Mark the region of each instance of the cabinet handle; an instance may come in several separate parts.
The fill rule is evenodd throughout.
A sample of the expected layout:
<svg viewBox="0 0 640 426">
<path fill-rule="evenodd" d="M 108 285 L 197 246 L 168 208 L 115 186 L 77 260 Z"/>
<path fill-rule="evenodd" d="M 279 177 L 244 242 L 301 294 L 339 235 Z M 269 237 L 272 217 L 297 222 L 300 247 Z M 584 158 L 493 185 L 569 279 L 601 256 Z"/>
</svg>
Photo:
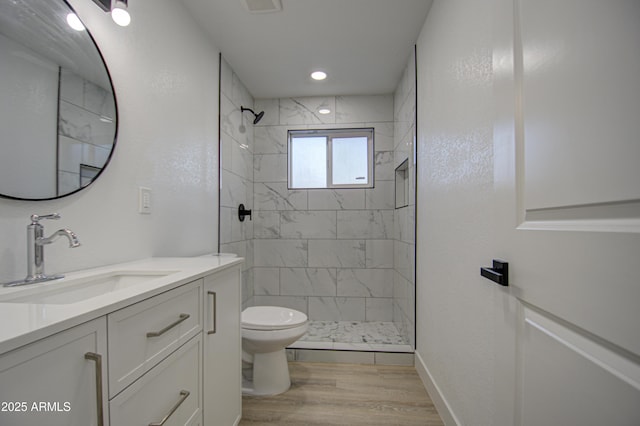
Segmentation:
<svg viewBox="0 0 640 426">
<path fill-rule="evenodd" d="M 190 317 L 190 314 L 186 314 L 182 313 L 184 314 L 180 314 L 179 319 L 160 330 L 156 332 L 147 332 L 146 335 L 148 338 L 153 337 L 157 337 L 163 334 L 172 328 L 176 326 L 184 321 Z"/>
<path fill-rule="evenodd" d="M 97 426 L 104 426 L 103 415 L 103 404 L 102 381 L 102 358 L 100 354 L 95 353 L 91 352 L 87 352 L 84 356 L 85 360 L 90 360 L 95 362 L 96 388 L 97 421 Z"/>
<path fill-rule="evenodd" d="M 170 417 L 179 407 L 186 399 L 190 394 L 190 392 L 186 390 L 181 390 L 180 392 L 180 396 L 181 396 L 179 400 L 163 418 L 160 422 L 155 422 L 149 423 L 149 426 L 163 426 L 165 423 Z"/>
<path fill-rule="evenodd" d="M 217 329 L 217 323 L 216 319 L 217 315 L 217 301 L 216 303 L 217 297 L 216 292 L 212 291 L 208 291 L 208 294 L 213 296 L 212 311 L 212 319 L 213 329 L 208 331 L 207 330 L 207 334 L 215 334 Z"/>
</svg>

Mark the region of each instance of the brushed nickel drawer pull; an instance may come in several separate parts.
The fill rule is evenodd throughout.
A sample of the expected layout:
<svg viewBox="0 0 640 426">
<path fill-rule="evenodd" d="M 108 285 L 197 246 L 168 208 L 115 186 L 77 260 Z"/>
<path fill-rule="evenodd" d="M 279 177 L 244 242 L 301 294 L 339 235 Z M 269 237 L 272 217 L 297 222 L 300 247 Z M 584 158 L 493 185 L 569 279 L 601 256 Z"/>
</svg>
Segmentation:
<svg viewBox="0 0 640 426">
<path fill-rule="evenodd" d="M 172 323 L 167 326 L 161 330 L 156 332 L 150 332 L 146 333 L 147 338 L 148 337 L 157 337 L 163 334 L 172 328 L 176 326 L 184 321 L 190 317 L 190 314 L 186 314 L 182 313 L 184 314 L 180 314 L 179 319 Z"/>
<path fill-rule="evenodd" d="M 95 353 L 91 352 L 87 352 L 84 356 L 85 360 L 90 360 L 95 362 L 96 390 L 97 419 L 97 426 L 104 426 L 103 402 L 102 383 L 102 358 L 100 354 Z"/>
<path fill-rule="evenodd" d="M 208 294 L 213 296 L 212 313 L 212 319 L 213 329 L 208 331 L 207 330 L 207 334 L 215 334 L 217 329 L 217 323 L 216 319 L 217 315 L 217 297 L 216 292 L 212 291 L 208 291 Z"/>
<path fill-rule="evenodd" d="M 165 423 L 170 417 L 179 407 L 186 399 L 190 394 L 190 392 L 186 390 L 181 390 L 180 392 L 181 398 L 163 418 L 160 422 L 154 422 L 149 424 L 149 426 L 163 426 Z"/>
</svg>

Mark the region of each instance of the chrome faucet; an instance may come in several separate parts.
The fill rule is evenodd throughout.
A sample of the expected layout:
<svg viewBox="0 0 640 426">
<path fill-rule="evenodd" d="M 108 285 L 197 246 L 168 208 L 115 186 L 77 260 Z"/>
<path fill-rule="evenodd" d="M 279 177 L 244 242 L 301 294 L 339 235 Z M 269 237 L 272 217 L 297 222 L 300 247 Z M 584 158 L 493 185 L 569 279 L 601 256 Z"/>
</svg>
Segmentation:
<svg viewBox="0 0 640 426">
<path fill-rule="evenodd" d="M 55 220 L 60 219 L 60 215 L 57 213 L 46 215 L 31 215 L 31 222 L 27 227 L 27 275 L 25 279 L 4 284 L 5 287 L 9 287 L 42 282 L 59 279 L 64 277 L 64 275 L 46 275 L 44 271 L 44 246 L 53 242 L 61 236 L 65 236 L 69 241 L 69 247 L 74 248 L 81 245 L 75 233 L 68 229 L 61 229 L 55 232 L 49 237 L 44 238 L 44 227 L 38 222 L 42 219 L 51 219 Z"/>
</svg>

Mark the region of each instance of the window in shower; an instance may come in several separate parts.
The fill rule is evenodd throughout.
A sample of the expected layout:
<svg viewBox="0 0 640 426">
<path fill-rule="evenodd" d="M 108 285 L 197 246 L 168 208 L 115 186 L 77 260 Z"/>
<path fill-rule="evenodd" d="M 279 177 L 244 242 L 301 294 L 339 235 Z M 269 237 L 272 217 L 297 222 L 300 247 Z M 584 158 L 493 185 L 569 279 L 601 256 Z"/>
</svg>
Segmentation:
<svg viewBox="0 0 640 426">
<path fill-rule="evenodd" d="M 288 135 L 288 188 L 293 189 L 336 188 L 370 188 L 374 186 L 373 168 L 374 138 L 374 128 L 365 128 L 363 129 L 303 130 L 289 130 Z"/>
</svg>

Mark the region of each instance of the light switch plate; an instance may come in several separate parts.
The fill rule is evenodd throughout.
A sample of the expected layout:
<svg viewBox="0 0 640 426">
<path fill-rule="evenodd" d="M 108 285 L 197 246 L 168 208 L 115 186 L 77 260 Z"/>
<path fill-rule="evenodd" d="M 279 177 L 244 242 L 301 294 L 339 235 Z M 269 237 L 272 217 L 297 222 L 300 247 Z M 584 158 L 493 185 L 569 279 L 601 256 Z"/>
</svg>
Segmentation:
<svg viewBox="0 0 640 426">
<path fill-rule="evenodd" d="M 144 187 L 139 187 L 139 214 L 151 214 L 152 210 L 152 202 L 151 198 L 152 194 L 152 189 Z"/>
</svg>

